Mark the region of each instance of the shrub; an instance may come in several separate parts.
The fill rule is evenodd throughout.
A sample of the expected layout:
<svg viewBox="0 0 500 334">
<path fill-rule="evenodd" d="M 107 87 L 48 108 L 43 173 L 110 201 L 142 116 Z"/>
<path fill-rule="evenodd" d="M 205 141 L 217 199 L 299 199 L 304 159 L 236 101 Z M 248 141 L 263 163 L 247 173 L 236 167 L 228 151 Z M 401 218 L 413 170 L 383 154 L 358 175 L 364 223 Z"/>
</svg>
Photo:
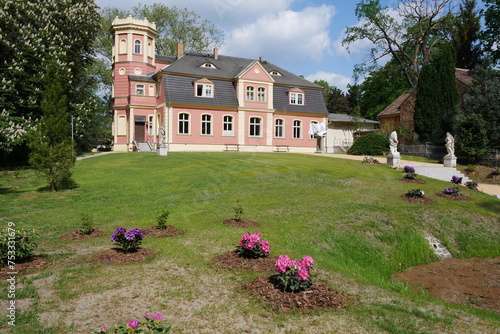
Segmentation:
<svg viewBox="0 0 500 334">
<path fill-rule="evenodd" d="M 268 256 L 270 251 L 270 247 L 267 240 L 261 240 L 261 234 L 258 232 L 252 233 L 254 234 L 245 233 L 242 237 L 237 247 L 236 252 L 240 257 L 249 258 L 263 258 Z"/>
<path fill-rule="evenodd" d="M 456 187 L 445 187 L 444 189 L 444 193 L 450 195 L 454 196 L 458 196 L 460 193 L 459 189 Z"/>
<path fill-rule="evenodd" d="M 407 173 L 415 173 L 415 168 L 411 166 L 407 166 L 409 165 L 405 166 L 404 167 L 404 172 Z"/>
<path fill-rule="evenodd" d="M 90 215 L 82 214 L 81 219 L 81 223 L 80 228 L 78 232 L 83 235 L 89 235 L 95 230 L 93 221 L 93 217 Z"/>
<path fill-rule="evenodd" d="M 419 189 L 413 189 L 408 191 L 407 190 L 406 196 L 412 198 L 423 198 L 425 195 L 424 191 L 423 191 Z"/>
<path fill-rule="evenodd" d="M 453 177 L 452 175 L 452 178 L 450 182 L 456 184 L 461 184 L 462 182 L 462 177 L 459 177 L 454 175 Z"/>
<path fill-rule="evenodd" d="M 491 172 L 492 175 L 500 175 L 500 169 L 499 171 L 498 167 L 494 167 Z"/>
<path fill-rule="evenodd" d="M 33 251 L 37 248 L 37 243 L 34 241 L 38 236 L 35 230 L 28 232 L 24 229 L 18 230 L 14 229 L 15 225 L 13 222 L 9 222 L 7 227 L 1 230 L 0 231 L 0 264 L 5 265 L 9 265 L 23 262 L 29 260 L 33 255 Z"/>
<path fill-rule="evenodd" d="M 347 154 L 358 155 L 382 155 L 389 151 L 389 138 L 380 134 L 371 133 L 366 135 L 362 136 L 355 140 L 353 144 L 347 152 Z"/>
<path fill-rule="evenodd" d="M 238 199 L 237 204 L 234 208 L 233 208 L 235 212 L 235 216 L 234 220 L 239 221 L 237 222 L 241 221 L 243 213 L 243 209 L 240 204 Z"/>
<path fill-rule="evenodd" d="M 157 229 L 166 229 L 167 226 L 166 223 L 168 219 L 170 212 L 166 210 L 163 210 L 159 212 L 157 219 Z"/>
<path fill-rule="evenodd" d="M 275 267 L 277 274 L 273 276 L 282 291 L 291 292 L 299 292 L 310 288 L 313 284 L 311 280 L 311 273 L 314 262 L 311 256 L 304 256 L 301 261 L 291 259 L 286 255 L 280 255 L 275 264 Z"/>
<path fill-rule="evenodd" d="M 469 181 L 465 183 L 465 186 L 470 189 L 475 190 L 476 190 L 478 186 L 477 182 L 473 181 Z"/>
<path fill-rule="evenodd" d="M 140 247 L 141 243 L 144 238 L 143 232 L 139 229 L 132 229 L 128 231 L 125 228 L 119 227 L 114 232 L 111 237 L 111 241 L 115 243 L 119 248 L 125 252 L 132 252 L 136 251 Z"/>
<path fill-rule="evenodd" d="M 404 176 L 405 179 L 412 179 L 410 180 L 416 179 L 417 174 L 413 172 L 413 174 L 411 171 L 410 173 L 406 173 Z"/>
<path fill-rule="evenodd" d="M 125 324 L 115 325 L 114 327 L 108 328 L 104 327 L 97 331 L 93 331 L 94 334 L 115 334 L 138 333 L 150 334 L 159 333 L 168 333 L 171 328 L 171 324 L 164 322 L 161 314 L 157 314 L 151 315 L 146 313 L 144 316 L 145 319 L 141 321 L 135 319 Z"/>
</svg>

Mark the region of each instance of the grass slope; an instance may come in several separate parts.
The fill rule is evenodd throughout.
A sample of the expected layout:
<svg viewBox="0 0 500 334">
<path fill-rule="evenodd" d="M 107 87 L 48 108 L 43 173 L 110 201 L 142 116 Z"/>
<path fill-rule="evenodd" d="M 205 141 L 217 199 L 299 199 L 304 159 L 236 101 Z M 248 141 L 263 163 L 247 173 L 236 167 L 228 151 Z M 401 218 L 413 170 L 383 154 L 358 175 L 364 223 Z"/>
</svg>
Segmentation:
<svg viewBox="0 0 500 334">
<path fill-rule="evenodd" d="M 355 161 L 316 156 L 291 154 L 199 153 L 170 153 L 168 157 L 158 157 L 152 153 L 112 154 L 77 162 L 74 173 L 77 189 L 55 193 L 37 191 L 45 185 L 28 170 L 19 173 L 20 178 L 0 177 L 0 217 L 5 221 L 14 221 L 18 227 L 35 228 L 42 234 L 39 251 L 46 254 L 75 254 L 74 247 L 58 237 L 79 227 L 81 214 L 92 214 L 97 226 L 109 236 L 116 227 L 139 228 L 153 226 L 158 212 L 164 208 L 171 212 L 168 223 L 186 231 L 185 236 L 167 239 L 145 239 L 143 246 L 159 252 L 161 257 L 175 262 L 175 266 L 192 270 L 199 278 L 212 269 L 210 259 L 219 254 L 232 250 L 243 233 L 259 231 L 271 243 L 271 253 L 288 255 L 295 258 L 312 255 L 326 282 L 329 276 L 341 275 L 342 279 L 388 291 L 406 292 L 408 287 L 390 281 L 391 274 L 411 266 L 435 260 L 422 235 L 424 231 L 432 233 L 446 244 L 456 258 L 500 256 L 500 202 L 492 197 L 466 189 L 462 190 L 471 200 L 467 202 L 453 202 L 434 195 L 448 183 L 430 179 L 418 187 L 435 200 L 432 204 L 417 205 L 406 202 L 399 196 L 418 186 L 398 181 L 402 174 L 384 165 L 368 165 Z M 409 317 L 415 320 L 414 330 L 421 328 L 431 332 L 436 323 L 449 325 L 451 321 L 448 317 L 420 315 L 403 306 L 394 307 L 385 303 L 361 306 L 354 311 L 357 323 L 368 330 L 393 332 L 399 322 Z M 82 257 L 82 263 L 59 267 L 54 287 L 62 300 L 71 300 L 85 293 L 85 288 L 98 293 L 121 286 L 120 281 L 96 282 L 90 286 L 86 284 L 105 272 L 121 271 L 91 264 Z M 232 218 L 237 199 L 243 207 L 243 217 L 258 222 L 262 227 L 249 231 L 220 224 L 224 219 Z M 77 243 L 80 247 L 111 247 L 108 237 Z M 197 287 L 194 282 L 184 280 L 184 287 L 195 293 Z M 369 321 L 379 313 L 384 314 L 383 321 Z M 250 277 L 243 277 L 232 275 L 233 283 Z M 277 315 L 272 319 L 279 322 L 283 315 Z M 192 297 L 184 293 L 180 294 L 184 300 Z M 245 312 L 257 312 L 251 308 Z"/>
</svg>

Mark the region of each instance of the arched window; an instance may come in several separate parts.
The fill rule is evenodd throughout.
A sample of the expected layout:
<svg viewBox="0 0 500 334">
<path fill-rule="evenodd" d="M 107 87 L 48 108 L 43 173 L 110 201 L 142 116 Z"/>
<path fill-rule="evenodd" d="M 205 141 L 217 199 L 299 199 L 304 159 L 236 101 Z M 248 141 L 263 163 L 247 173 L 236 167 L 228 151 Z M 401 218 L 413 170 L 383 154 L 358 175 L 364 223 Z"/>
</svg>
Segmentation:
<svg viewBox="0 0 500 334">
<path fill-rule="evenodd" d="M 178 129 L 179 134 L 189 134 L 189 114 L 185 113 L 181 113 L 180 115 L 179 113 L 179 131 Z"/>
<path fill-rule="evenodd" d="M 140 40 L 135 40 L 134 47 L 134 53 L 139 54 L 141 54 L 141 46 L 142 44 Z"/>
<path fill-rule="evenodd" d="M 283 119 L 276 119 L 275 122 L 275 138 L 284 138 L 284 133 L 283 129 L 284 127 L 284 123 Z"/>
<path fill-rule="evenodd" d="M 212 116 L 208 114 L 204 114 L 202 115 L 201 124 L 201 134 L 204 135 L 211 135 L 212 133 Z"/>
<path fill-rule="evenodd" d="M 249 127 L 250 125 L 249 132 L 249 136 L 252 137 L 261 137 L 261 118 L 256 117 L 252 117 L 250 118 Z"/>
<path fill-rule="evenodd" d="M 233 136 L 233 116 L 232 116 L 227 115 L 223 117 L 223 136 Z"/>
</svg>

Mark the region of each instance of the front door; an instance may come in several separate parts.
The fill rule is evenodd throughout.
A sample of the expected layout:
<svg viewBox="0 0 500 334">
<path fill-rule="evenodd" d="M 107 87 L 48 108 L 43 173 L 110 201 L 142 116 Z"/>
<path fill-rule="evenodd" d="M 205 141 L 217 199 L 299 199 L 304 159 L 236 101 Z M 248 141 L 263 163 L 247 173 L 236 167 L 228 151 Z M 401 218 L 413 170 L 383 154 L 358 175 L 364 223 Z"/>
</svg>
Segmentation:
<svg viewBox="0 0 500 334">
<path fill-rule="evenodd" d="M 135 138 L 134 138 L 137 143 L 144 143 L 145 141 L 145 122 L 135 122 Z"/>
</svg>

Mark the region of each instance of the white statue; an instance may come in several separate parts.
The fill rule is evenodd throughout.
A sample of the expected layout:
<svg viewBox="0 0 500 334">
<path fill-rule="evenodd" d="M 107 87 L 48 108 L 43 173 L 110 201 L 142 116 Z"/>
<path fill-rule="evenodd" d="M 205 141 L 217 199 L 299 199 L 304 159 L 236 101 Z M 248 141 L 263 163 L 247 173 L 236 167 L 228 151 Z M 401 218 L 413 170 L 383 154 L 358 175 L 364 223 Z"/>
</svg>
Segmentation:
<svg viewBox="0 0 500 334">
<path fill-rule="evenodd" d="M 396 131 L 392 131 L 389 138 L 390 149 L 391 155 L 394 155 L 398 153 L 397 148 L 398 144 L 397 133 Z"/>
<path fill-rule="evenodd" d="M 454 137 L 448 132 L 447 131 L 445 142 L 445 146 L 447 150 L 449 156 L 454 156 Z"/>
</svg>

